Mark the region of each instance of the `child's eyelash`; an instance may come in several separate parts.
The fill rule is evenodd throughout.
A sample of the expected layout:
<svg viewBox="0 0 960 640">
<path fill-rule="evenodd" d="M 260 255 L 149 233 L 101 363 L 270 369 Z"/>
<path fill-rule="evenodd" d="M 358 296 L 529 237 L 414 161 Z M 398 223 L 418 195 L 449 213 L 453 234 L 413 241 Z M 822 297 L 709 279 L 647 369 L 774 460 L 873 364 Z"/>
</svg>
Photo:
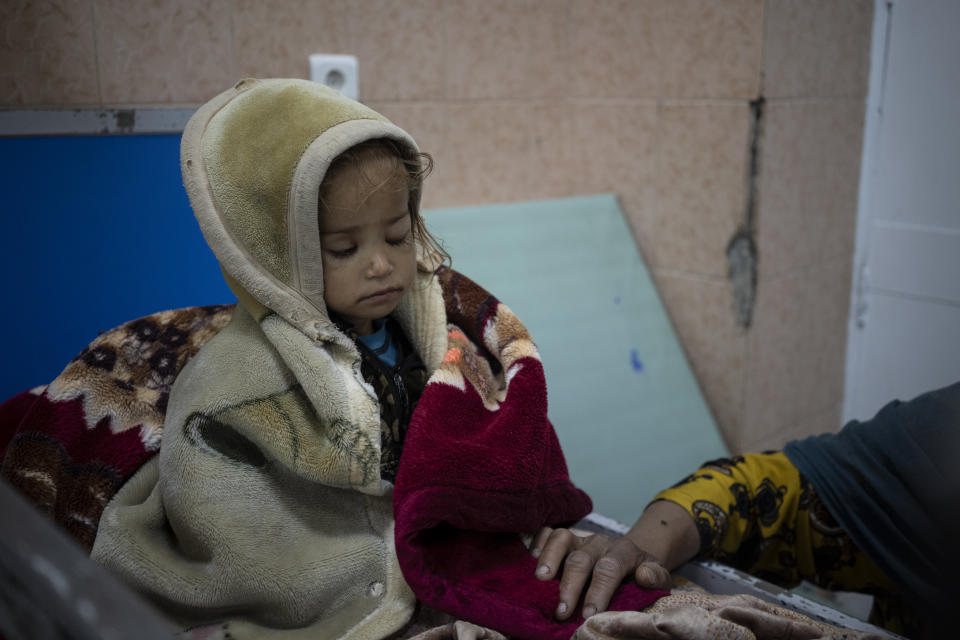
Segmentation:
<svg viewBox="0 0 960 640">
<path fill-rule="evenodd" d="M 350 248 L 338 250 L 326 249 L 327 253 L 335 258 L 345 258 L 349 257 L 355 253 L 358 247 L 350 247 Z M 394 239 L 387 239 L 388 244 L 395 246 L 400 246 L 405 244 L 411 239 L 411 233 L 408 232 L 400 238 Z"/>
<path fill-rule="evenodd" d="M 411 236 L 411 234 L 408 230 L 408 232 L 404 234 L 401 238 L 397 239 L 388 239 L 387 242 L 392 245 L 397 246 L 403 245 L 403 244 L 407 243 Z"/>
</svg>

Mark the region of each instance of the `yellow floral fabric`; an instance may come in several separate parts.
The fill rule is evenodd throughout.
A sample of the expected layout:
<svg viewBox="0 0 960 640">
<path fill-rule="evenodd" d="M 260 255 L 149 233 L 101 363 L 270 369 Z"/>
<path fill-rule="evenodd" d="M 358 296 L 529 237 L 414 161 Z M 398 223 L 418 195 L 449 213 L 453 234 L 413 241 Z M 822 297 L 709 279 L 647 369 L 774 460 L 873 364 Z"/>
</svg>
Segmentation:
<svg viewBox="0 0 960 640">
<path fill-rule="evenodd" d="M 907 621 L 912 616 L 895 592 L 891 582 L 838 525 L 821 501 L 814 488 L 781 451 L 758 454 L 749 454 L 711 461 L 673 486 L 659 493 L 654 500 L 668 500 L 686 509 L 694 518 L 701 540 L 700 557 L 714 559 L 787 588 L 805 580 L 825 588 L 869 593 L 875 596 L 873 621 L 898 631 L 911 626 Z"/>
</svg>

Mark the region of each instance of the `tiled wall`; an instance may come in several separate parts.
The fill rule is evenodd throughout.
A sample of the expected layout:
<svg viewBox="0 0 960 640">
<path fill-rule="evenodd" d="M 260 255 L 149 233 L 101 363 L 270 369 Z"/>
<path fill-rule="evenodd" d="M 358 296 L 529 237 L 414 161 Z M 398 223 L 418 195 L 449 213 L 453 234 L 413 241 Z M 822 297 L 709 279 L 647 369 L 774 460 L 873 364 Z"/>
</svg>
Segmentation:
<svg viewBox="0 0 960 640">
<path fill-rule="evenodd" d="M 619 196 L 706 396 L 731 448 L 736 451 L 778 446 L 791 437 L 838 427 L 843 389 L 844 348 L 873 0 L 350 0 L 7 0 L 0 5 L 0 107 L 69 106 L 196 105 L 244 76 L 306 76 L 309 52 L 354 53 L 360 58 L 360 97 L 407 129 L 436 157 L 437 169 L 426 190 L 426 206 L 487 203 L 613 191 Z M 750 99 L 766 96 L 758 186 L 759 289 L 753 327 L 745 333 L 734 324 L 724 249 L 742 217 L 747 194 Z"/>
</svg>

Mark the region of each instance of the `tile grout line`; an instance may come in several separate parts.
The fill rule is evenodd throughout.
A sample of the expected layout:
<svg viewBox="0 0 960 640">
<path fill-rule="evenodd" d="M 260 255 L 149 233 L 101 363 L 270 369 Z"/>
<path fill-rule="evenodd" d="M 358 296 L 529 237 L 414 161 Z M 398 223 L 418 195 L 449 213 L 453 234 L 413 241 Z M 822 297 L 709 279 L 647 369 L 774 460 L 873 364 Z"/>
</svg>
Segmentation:
<svg viewBox="0 0 960 640">
<path fill-rule="evenodd" d="M 99 105 L 104 105 L 104 100 L 102 82 L 102 78 L 99 49 L 99 40 L 97 31 L 97 19 L 96 0 L 90 0 L 91 27 L 94 52 L 94 62 L 97 87 L 97 97 Z"/>
</svg>

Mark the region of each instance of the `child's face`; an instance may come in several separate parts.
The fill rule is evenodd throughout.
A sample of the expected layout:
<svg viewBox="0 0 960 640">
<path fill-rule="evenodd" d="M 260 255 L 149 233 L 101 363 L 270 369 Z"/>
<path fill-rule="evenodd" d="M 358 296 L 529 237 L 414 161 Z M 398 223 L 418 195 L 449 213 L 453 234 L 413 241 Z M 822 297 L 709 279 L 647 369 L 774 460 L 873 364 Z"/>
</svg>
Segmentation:
<svg viewBox="0 0 960 640">
<path fill-rule="evenodd" d="M 348 166 L 329 179 L 325 186 L 324 204 L 320 216 L 320 228 L 325 301 L 329 309 L 336 312 L 353 325 L 359 335 L 372 334 L 374 320 L 390 314 L 413 283 L 416 271 L 415 245 L 408 203 L 409 196 L 404 176 L 384 162 L 378 167 L 363 167 L 363 179 L 356 167 Z M 371 183 L 381 186 L 371 193 Z"/>
</svg>

